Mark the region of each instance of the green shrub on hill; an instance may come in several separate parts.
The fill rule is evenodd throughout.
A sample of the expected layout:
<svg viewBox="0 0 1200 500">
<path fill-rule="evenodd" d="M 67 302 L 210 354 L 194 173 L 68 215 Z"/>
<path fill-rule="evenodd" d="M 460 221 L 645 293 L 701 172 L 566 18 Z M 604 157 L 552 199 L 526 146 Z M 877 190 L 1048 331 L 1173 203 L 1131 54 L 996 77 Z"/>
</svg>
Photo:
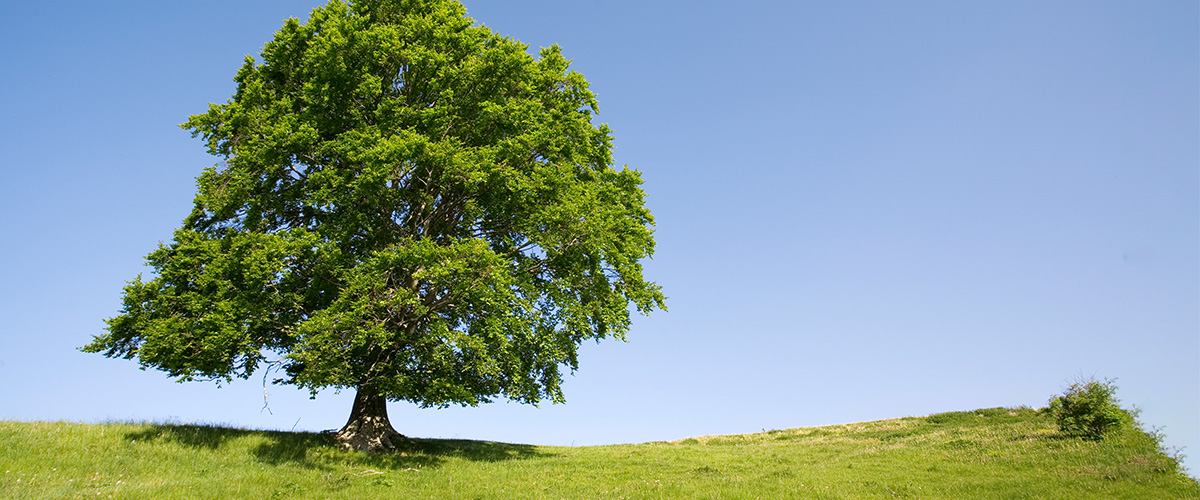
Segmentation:
<svg viewBox="0 0 1200 500">
<path fill-rule="evenodd" d="M 1055 419 L 1061 432 L 1067 435 L 1093 440 L 1101 440 L 1105 435 L 1121 429 L 1132 422 L 1134 416 L 1119 407 L 1119 400 L 1114 397 L 1117 387 L 1113 378 L 1102 381 L 1088 379 L 1077 381 L 1069 386 L 1062 395 L 1051 398 L 1048 409 Z"/>
</svg>

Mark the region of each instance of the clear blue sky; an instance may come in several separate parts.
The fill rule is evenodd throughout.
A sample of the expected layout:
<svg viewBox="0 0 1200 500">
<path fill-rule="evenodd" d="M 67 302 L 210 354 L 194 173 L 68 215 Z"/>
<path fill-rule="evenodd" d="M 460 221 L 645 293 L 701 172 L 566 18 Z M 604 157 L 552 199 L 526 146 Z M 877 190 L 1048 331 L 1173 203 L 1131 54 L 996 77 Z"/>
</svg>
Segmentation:
<svg viewBox="0 0 1200 500">
<path fill-rule="evenodd" d="M 1098 2 L 468 1 L 470 15 L 493 29 L 537 47 L 558 42 L 599 96 L 601 120 L 614 129 L 617 162 L 643 171 L 660 245 L 646 272 L 666 289 L 670 311 L 637 320 L 629 342 L 584 345 L 580 369 L 565 385 L 567 404 L 535 407 L 502 403 L 468 409 L 422 410 L 404 402 L 390 405 L 393 423 L 405 435 L 570 445 L 633 442 L 850 422 L 997 406 L 1041 406 L 1077 374 L 1119 378 L 1121 399 L 1141 407 L 1146 424 L 1164 426 L 1169 442 L 1200 455 L 1200 10 L 1195 1 Z M 122 283 L 145 271 L 142 258 L 177 227 L 190 208 L 196 175 L 216 160 L 176 124 L 233 93 L 233 74 L 245 55 L 255 55 L 287 17 L 305 18 L 317 1 L 210 1 L 200 2 L 6 2 L 0 9 L 0 152 L 0 280 L 0 418 L 88 421 L 142 419 L 210 422 L 261 428 L 320 430 L 340 427 L 349 413 L 350 394 L 322 394 L 314 401 L 290 387 L 268 386 L 271 412 L 264 411 L 260 378 L 219 389 L 210 384 L 178 384 L 129 362 L 76 352 L 118 312 Z"/>
</svg>

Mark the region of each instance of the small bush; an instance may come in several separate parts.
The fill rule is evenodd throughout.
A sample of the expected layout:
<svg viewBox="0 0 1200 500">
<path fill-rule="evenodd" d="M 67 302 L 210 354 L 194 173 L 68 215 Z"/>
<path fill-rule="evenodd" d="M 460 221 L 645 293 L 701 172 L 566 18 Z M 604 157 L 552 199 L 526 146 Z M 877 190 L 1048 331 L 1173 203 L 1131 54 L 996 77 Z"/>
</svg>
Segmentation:
<svg viewBox="0 0 1200 500">
<path fill-rule="evenodd" d="M 1100 440 L 1107 434 L 1118 430 L 1125 426 L 1131 418 L 1119 405 L 1119 401 L 1113 396 L 1117 388 L 1114 379 L 1106 379 L 1102 382 L 1091 379 L 1076 381 L 1060 395 L 1051 399 L 1049 410 L 1056 420 L 1060 430 L 1064 434 L 1095 440 Z"/>
</svg>

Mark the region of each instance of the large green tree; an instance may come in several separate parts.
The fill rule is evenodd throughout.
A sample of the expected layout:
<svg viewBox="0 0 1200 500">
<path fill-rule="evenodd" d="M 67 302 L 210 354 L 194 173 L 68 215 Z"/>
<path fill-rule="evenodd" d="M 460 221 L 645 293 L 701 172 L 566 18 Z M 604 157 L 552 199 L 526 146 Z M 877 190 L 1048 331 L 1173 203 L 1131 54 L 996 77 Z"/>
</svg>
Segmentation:
<svg viewBox="0 0 1200 500">
<path fill-rule="evenodd" d="M 387 418 L 386 400 L 405 400 L 424 406 L 477 405 L 499 396 L 526 403 L 561 400 L 562 368 L 577 369 L 577 347 L 586 339 L 623 338 L 630 326 L 630 303 L 643 314 L 664 306 L 660 287 L 644 279 L 640 261 L 653 253 L 652 216 L 645 207 L 639 172 L 612 167 L 610 130 L 592 122 L 598 103 L 556 45 L 531 56 L 526 45 L 476 24 L 454 0 L 336 0 L 313 11 L 307 23 L 289 20 L 262 51 L 260 63 L 249 57 L 236 75 L 237 90 L 230 100 L 191 117 L 184 125 L 223 161 L 199 175 L 195 206 L 173 238 L 146 257 L 155 272 L 152 280 L 135 279 L 124 290 L 124 308 L 84 350 L 130 359 L 183 380 L 247 378 L 256 370 L 279 368 L 277 383 L 295 384 L 315 392 L 328 387 L 357 390 L 351 416 L 336 437 L 357 449 L 385 450 L 398 435 Z"/>
</svg>

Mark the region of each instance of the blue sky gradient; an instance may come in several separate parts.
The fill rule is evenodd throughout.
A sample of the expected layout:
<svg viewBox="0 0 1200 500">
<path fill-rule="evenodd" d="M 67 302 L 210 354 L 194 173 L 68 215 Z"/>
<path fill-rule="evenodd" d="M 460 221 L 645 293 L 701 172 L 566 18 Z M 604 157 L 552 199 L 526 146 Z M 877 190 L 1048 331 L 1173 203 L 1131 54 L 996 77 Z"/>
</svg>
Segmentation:
<svg viewBox="0 0 1200 500">
<path fill-rule="evenodd" d="M 465 1 L 471 17 L 536 49 L 557 42 L 598 94 L 602 121 L 614 129 L 616 162 L 643 171 L 659 247 L 646 273 L 664 287 L 670 311 L 637 320 L 628 343 L 586 344 L 578 372 L 565 384 L 566 405 L 492 405 L 431 411 L 393 402 L 391 420 L 405 435 L 567 445 L 635 442 L 850 422 L 997 406 L 1042 406 L 1075 376 L 1118 377 L 1119 397 L 1142 408 L 1145 424 L 1166 427 L 1167 444 L 1200 454 L 1200 13 L 1197 2 L 782 2 L 484 1 Z M 91 421 L 137 419 L 211 422 L 257 428 L 319 430 L 342 426 L 353 395 L 324 393 L 315 400 L 289 387 L 267 386 L 271 409 L 263 410 L 263 384 L 256 378 L 219 389 L 210 384 L 180 384 L 128 362 L 77 352 L 119 310 L 122 285 L 146 269 L 142 258 L 176 229 L 191 207 L 195 176 L 216 161 L 177 124 L 233 94 L 232 77 L 245 56 L 255 56 L 288 16 L 304 19 L 318 1 L 10 2 L 0 8 L 1 67 L 0 202 L 0 419 Z"/>
</svg>

